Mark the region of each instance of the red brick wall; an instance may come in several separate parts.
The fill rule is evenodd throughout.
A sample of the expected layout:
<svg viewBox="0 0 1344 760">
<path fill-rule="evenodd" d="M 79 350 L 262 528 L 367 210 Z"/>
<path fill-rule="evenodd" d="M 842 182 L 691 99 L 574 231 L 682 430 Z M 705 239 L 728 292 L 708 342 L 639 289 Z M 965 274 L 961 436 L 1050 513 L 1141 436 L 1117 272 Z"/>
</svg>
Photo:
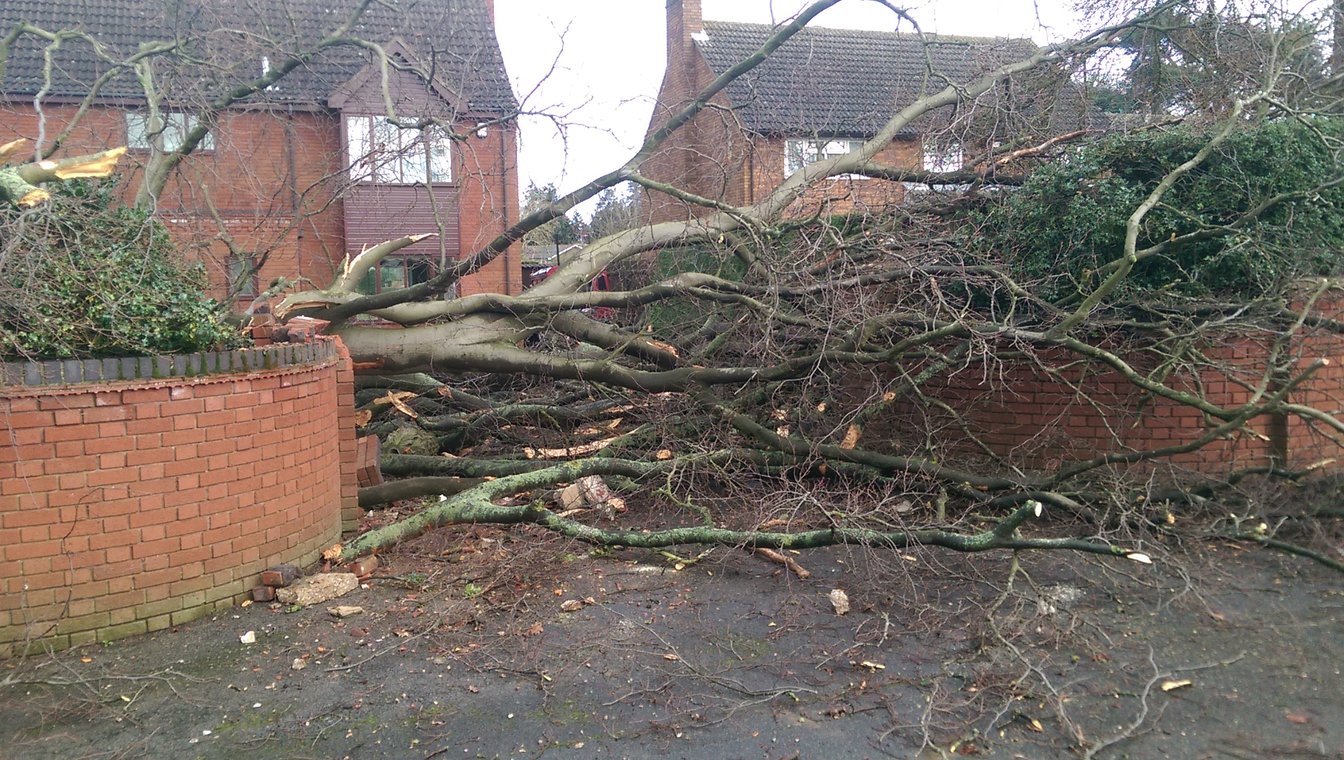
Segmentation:
<svg viewBox="0 0 1344 760">
<path fill-rule="evenodd" d="M 517 165 L 517 133 L 514 124 L 488 125 L 485 136 L 472 136 L 460 145 L 461 180 L 459 184 L 459 206 L 461 210 L 460 243 L 463 256 L 469 256 L 485 246 L 519 218 L 519 199 Z M 516 294 L 522 292 L 521 245 L 515 244 L 477 273 L 460 284 L 459 293 L 465 295 L 486 292 Z"/>
<path fill-rule="evenodd" d="M 918 444 L 929 429 L 940 444 L 963 453 L 973 452 L 967 432 L 1013 463 L 1027 467 L 1053 466 L 1063 461 L 1085 460 L 1103 454 L 1183 445 L 1195 440 L 1219 421 L 1205 419 L 1197 409 L 1165 398 L 1149 395 L 1108 367 L 1061 354 L 1036 357 L 1053 372 L 1025 363 L 971 363 L 926 385 L 923 392 L 960 413 L 965 430 L 944 410 L 903 403 L 869 427 L 864 440 L 887 438 L 895 443 Z M 1338 437 L 1321 424 L 1310 424 L 1295 416 L 1264 415 L 1251 420 L 1243 430 L 1223 437 L 1195 451 L 1175 453 L 1162 459 L 1161 464 L 1216 476 L 1249 467 L 1268 465 L 1274 457 L 1295 470 L 1342 454 Z M 1202 393 L 1207 400 L 1224 408 L 1247 404 L 1267 365 L 1266 347 L 1251 340 L 1234 339 L 1204 350 L 1211 364 L 1197 374 L 1177 373 L 1166 382 L 1178 390 Z M 1289 398 L 1334 413 L 1344 412 L 1344 369 L 1335 361 L 1317 372 Z M 1302 369 L 1316 358 L 1344 354 L 1344 337 L 1313 336 L 1297 344 Z M 1139 349 L 1119 353 L 1140 374 L 1156 371 L 1158 358 Z"/>
<path fill-rule="evenodd" d="M 354 399 L 355 385 L 355 375 L 351 355 L 339 337 L 332 337 L 340 360 L 336 367 L 336 396 L 340 479 L 341 533 L 356 531 L 364 511 L 358 506 L 359 470 L 360 464 L 358 456 L 357 436 L 358 424 Z"/>
<path fill-rule="evenodd" d="M 1299 343 L 1301 357 L 1295 366 L 1298 372 L 1306 370 L 1309 364 L 1318 359 L 1326 359 L 1330 362 L 1316 370 L 1309 381 L 1294 392 L 1289 400 L 1304 405 L 1344 418 L 1344 337 L 1324 335 L 1311 335 Z M 1290 467 L 1300 468 L 1329 460 L 1339 460 L 1331 462 L 1329 468 L 1336 471 L 1344 469 L 1344 435 L 1317 421 L 1309 421 L 1297 415 L 1288 415 L 1281 434 L 1285 437 Z M 1336 304 L 1329 316 L 1338 320 L 1344 310 L 1344 304 Z"/>
<path fill-rule="evenodd" d="M 0 386 L 0 552 L 5 570 L 0 581 L 0 656 L 32 638 L 61 647 L 162 629 L 230 604 L 255 583 L 262 569 L 281 562 L 309 563 L 340 536 L 343 514 L 350 520 L 358 513 L 354 476 L 353 374 L 347 353 L 340 358 L 274 370 L 166 380 L 31 388 Z"/>
<path fill-rule="evenodd" d="M 666 140 L 658 151 L 645 162 L 642 171 L 650 178 L 696 195 L 738 205 L 748 202 L 749 172 L 752 144 L 750 137 L 733 118 L 726 98 L 721 95 L 712 100 L 713 107 L 703 110 Z M 688 103 L 693 95 L 714 78 L 699 54 L 676 70 L 668 68 L 649 131 L 656 131 Z M 652 222 L 679 221 L 709 213 L 707 209 L 690 205 L 662 193 L 649 193 L 646 205 Z M 757 188 L 758 197 L 775 186 Z"/>
</svg>

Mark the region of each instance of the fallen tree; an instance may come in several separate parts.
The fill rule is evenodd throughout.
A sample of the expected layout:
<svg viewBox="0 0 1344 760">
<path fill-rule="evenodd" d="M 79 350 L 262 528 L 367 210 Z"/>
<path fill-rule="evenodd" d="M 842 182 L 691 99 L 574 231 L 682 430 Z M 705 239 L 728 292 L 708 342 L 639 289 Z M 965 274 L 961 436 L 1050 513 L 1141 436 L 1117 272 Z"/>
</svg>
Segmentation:
<svg viewBox="0 0 1344 760">
<path fill-rule="evenodd" d="M 346 560 L 438 525 L 459 522 L 532 523 L 593 544 L 653 547 L 704 543 L 776 548 L 933 545 L 960 551 L 1066 549 L 1137 559 L 1189 514 L 1225 511 L 1251 473 L 1293 482 L 1322 463 L 1288 461 L 1288 425 L 1306 426 L 1331 447 L 1344 435 L 1344 424 L 1320 400 L 1330 398 L 1324 345 L 1343 325 L 1329 315 L 1341 239 L 1298 221 L 1331 218 L 1343 177 L 1329 99 L 1303 96 L 1299 74 L 1270 48 L 1201 111 L 1169 116 L 1186 130 L 1150 167 L 1125 183 L 1104 162 L 1041 197 L 1074 204 L 1067 213 L 1021 214 L 1023 201 L 982 190 L 996 172 L 1013 173 L 1029 201 L 1044 162 L 1087 168 L 1082 130 L 1028 144 L 990 133 L 983 151 L 955 173 L 928 173 L 880 164 L 880 151 L 933 114 L 953 112 L 947 131 L 979 129 L 987 115 L 976 105 L 1005 82 L 1046 70 L 1066 78 L 1100 51 L 1116 48 L 1176 2 L 958 82 L 931 74 L 927 92 L 903 105 L 860 148 L 798 170 L 758 203 L 736 208 L 645 175 L 643 166 L 735 80 L 759 64 L 836 0 L 811 5 L 659 127 L 627 163 L 525 218 L 487 246 L 422 284 L 367 296 L 355 289 L 367 269 L 420 237 L 395 239 L 361 253 L 329 288 L 291 294 L 275 310 L 283 320 L 302 314 L 330 321 L 358 362 L 382 375 L 434 374 L 365 384 L 408 394 L 372 413 L 374 426 L 414 425 L 440 435 L 448 457 L 389 458 L 384 471 L 414 478 L 361 496 L 362 503 L 443 493 L 449 476 L 466 489 L 419 514 L 346 544 Z M 520 297 L 486 294 L 440 300 L 456 281 L 486 264 L 528 233 L 625 181 L 700 209 L 683 221 L 643 225 L 603 237 Z M 851 175 L 963 187 L 882 212 L 799 219 L 790 210 L 820 185 Z M 694 526 L 652 517 L 640 528 L 597 528 L 550 506 L 556 486 L 599 474 L 646 502 L 697 518 Z M 1242 136 L 1286 124 L 1323 160 L 1281 181 L 1254 183 Z M 1255 265 L 1260 259 L 1240 254 L 1277 236 L 1283 264 L 1222 289 L 1202 287 L 1201 273 Z M 985 399 L 1030 398 L 1047 381 L 1059 408 L 1022 409 L 996 423 L 975 409 Z M 1269 544 L 1279 525 L 1244 531 L 1245 514 L 1225 536 Z M 1061 225 L 1088 219 L 1114 228 L 1084 243 Z M 1041 538 L 1022 535 L 1043 507 L 1070 520 L 1043 523 Z M 1213 472 L 1209 490 L 1181 485 L 1180 469 Z M 1209 179 L 1233 200 L 1215 206 L 1192 188 Z M 1057 240 L 1064 263 L 1041 264 L 1039 238 Z M 602 272 L 613 272 L 623 287 L 609 292 L 584 290 Z M 1137 435 L 1171 420 L 1185 420 L 1178 435 Z M 1078 445 L 1068 409 L 1091 421 Z M 1139 143 L 1169 127 L 1136 122 Z M 1044 226 L 996 233 L 1002 218 Z M 603 323 L 584 312 L 599 305 L 622 317 Z M 397 327 L 361 325 L 356 316 L 374 317 Z M 1293 258 L 1294 246 L 1310 244 L 1313 255 Z"/>
</svg>

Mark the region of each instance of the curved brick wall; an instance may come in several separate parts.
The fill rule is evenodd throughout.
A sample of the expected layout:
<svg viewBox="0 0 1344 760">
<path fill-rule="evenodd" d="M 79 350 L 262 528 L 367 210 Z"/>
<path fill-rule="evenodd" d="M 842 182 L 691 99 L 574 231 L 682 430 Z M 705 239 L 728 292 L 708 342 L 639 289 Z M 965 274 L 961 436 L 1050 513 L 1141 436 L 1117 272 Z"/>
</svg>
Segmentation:
<svg viewBox="0 0 1344 760">
<path fill-rule="evenodd" d="M 335 338 L 318 338 L 309 343 L 185 357 L 28 365 L 27 384 L 10 364 L 0 386 L 0 546 L 5 572 L 0 574 L 0 656 L 38 638 L 45 645 L 63 647 L 165 628 L 228 605 L 254 585 L 262 569 L 280 562 L 309 563 L 341 535 L 343 508 L 348 519 L 356 510 L 354 476 L 353 377 L 348 354 Z M 139 379 L 86 382 L 90 376 Z"/>
</svg>

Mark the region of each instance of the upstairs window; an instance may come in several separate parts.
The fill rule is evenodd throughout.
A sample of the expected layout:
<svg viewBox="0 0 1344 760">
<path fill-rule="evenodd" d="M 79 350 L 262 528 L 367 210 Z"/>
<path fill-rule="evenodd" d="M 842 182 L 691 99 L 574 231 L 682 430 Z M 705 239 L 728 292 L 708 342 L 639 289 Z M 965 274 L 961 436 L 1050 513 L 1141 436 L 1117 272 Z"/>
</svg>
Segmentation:
<svg viewBox="0 0 1344 760">
<path fill-rule="evenodd" d="M 354 181 L 387 184 L 413 184 L 448 183 L 452 181 L 452 142 L 445 130 L 437 126 L 430 126 L 423 129 L 402 129 L 381 116 L 346 116 L 345 123 L 351 177 Z"/>
<path fill-rule="evenodd" d="M 942 143 L 928 140 L 923 143 L 923 168 L 926 172 L 937 173 L 944 173 L 958 171 L 963 168 L 964 158 L 963 149 L 960 142 Z"/>
<path fill-rule="evenodd" d="M 258 294 L 258 273 L 255 262 L 251 257 L 239 254 L 232 254 L 228 257 L 227 266 L 228 286 L 237 299 L 246 299 L 255 298 Z"/>
<path fill-rule="evenodd" d="M 785 177 L 789 176 L 810 164 L 844 155 L 857 150 L 862 146 L 863 142 L 859 140 L 835 140 L 787 139 L 785 145 Z"/>
<path fill-rule="evenodd" d="M 924 171 L 933 174 L 939 174 L 959 171 L 964 168 L 964 154 L 962 144 L 958 141 L 925 140 L 922 145 L 922 167 Z M 934 193 L 946 194 L 963 192 L 970 188 L 970 184 L 924 183 L 904 183 L 908 194 L 906 199 L 911 200 L 923 194 Z"/>
<path fill-rule="evenodd" d="M 132 149 L 147 150 L 155 149 L 165 152 L 178 151 L 182 146 L 188 133 L 200 123 L 194 115 L 178 112 L 159 112 L 156 124 L 151 123 L 150 114 L 139 112 L 128 112 L 125 114 L 127 135 L 127 146 Z M 208 132 L 196 147 L 196 151 L 211 151 L 215 149 L 214 135 Z"/>
</svg>

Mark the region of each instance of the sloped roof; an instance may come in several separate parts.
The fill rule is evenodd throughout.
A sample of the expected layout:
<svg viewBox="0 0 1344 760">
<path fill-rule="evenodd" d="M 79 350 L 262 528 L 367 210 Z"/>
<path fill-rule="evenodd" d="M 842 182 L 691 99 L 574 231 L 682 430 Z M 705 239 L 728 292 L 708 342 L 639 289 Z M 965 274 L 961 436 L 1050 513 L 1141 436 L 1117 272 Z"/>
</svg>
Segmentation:
<svg viewBox="0 0 1344 760">
<path fill-rule="evenodd" d="M 115 61 L 134 54 L 143 42 L 177 40 L 183 56 L 170 55 L 155 59 L 154 69 L 165 96 L 181 101 L 211 96 L 261 75 L 263 57 L 273 67 L 331 32 L 348 18 L 357 0 L 91 0 L 0 0 L 0 37 L 23 21 L 49 31 L 82 31 L 97 39 Z M 351 32 L 351 36 L 383 45 L 399 40 L 418 55 L 418 66 L 462 96 L 466 110 L 484 113 L 505 113 L 515 105 L 485 0 L 402 0 L 391 3 L 372 3 Z M 269 91 L 253 96 L 249 102 L 318 105 L 371 60 L 368 50 L 347 46 L 329 50 L 304 63 Z M 69 38 L 56 51 L 49 97 L 80 97 L 87 93 L 91 84 L 111 67 L 85 39 Z M 31 96 L 43 87 L 43 42 L 28 35 L 15 44 L 0 89 L 5 97 Z M 132 72 L 122 70 L 101 91 L 108 98 L 143 99 L 143 91 Z M 190 58 L 208 61 L 209 65 L 192 64 Z"/>
<path fill-rule="evenodd" d="M 807 26 L 761 64 L 729 86 L 726 94 L 746 128 L 762 134 L 817 134 L 840 137 L 861 137 L 873 134 L 892 114 L 894 106 L 902 106 L 924 93 L 940 90 L 946 85 L 942 75 L 961 83 L 993 68 L 1034 54 L 1038 47 L 1027 39 L 959 37 L 909 34 Z M 713 72 L 718 75 L 758 50 L 775 30 L 771 26 L 705 20 L 704 35 L 696 36 L 695 43 Z M 919 124 L 910 126 L 909 133 L 922 131 Z"/>
<path fill-rule="evenodd" d="M 528 244 L 523 246 L 521 257 L 521 265 L 525 267 L 547 267 L 557 265 L 557 246 L 553 244 Z M 559 260 L 563 263 L 567 263 L 584 250 L 586 244 L 560 244 L 559 249 Z"/>
</svg>

